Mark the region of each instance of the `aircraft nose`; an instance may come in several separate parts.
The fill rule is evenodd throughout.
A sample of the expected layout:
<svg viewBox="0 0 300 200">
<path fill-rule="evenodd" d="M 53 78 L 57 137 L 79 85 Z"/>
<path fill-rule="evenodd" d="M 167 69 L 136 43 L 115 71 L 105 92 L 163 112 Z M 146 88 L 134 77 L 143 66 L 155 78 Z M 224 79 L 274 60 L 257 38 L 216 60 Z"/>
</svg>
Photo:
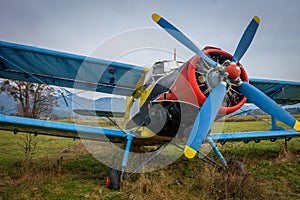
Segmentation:
<svg viewBox="0 0 300 200">
<path fill-rule="evenodd" d="M 238 78 L 238 76 L 239 78 L 241 74 L 241 70 L 240 67 L 235 64 L 230 64 L 230 65 L 226 67 L 226 72 L 228 73 L 228 77 L 230 80 L 234 80 Z"/>
</svg>

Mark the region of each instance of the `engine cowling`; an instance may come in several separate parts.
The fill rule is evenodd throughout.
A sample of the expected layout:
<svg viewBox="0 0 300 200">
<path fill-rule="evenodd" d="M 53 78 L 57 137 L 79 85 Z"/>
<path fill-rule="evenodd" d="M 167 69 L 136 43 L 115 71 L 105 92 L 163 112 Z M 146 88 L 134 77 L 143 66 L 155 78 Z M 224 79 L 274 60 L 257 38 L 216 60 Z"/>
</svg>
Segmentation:
<svg viewBox="0 0 300 200">
<path fill-rule="evenodd" d="M 200 106 L 204 103 L 211 90 L 215 87 L 222 81 L 220 76 L 218 70 L 211 66 L 203 60 L 200 56 L 196 55 L 186 64 L 188 69 L 187 76 L 188 81 L 198 99 Z M 223 102 L 223 106 L 221 107 L 220 112 L 229 114 L 237 110 L 243 106 L 247 99 L 241 93 L 238 88 L 234 83 L 234 79 L 228 83 L 227 93 L 225 97 L 225 101 Z M 240 63 L 237 64 L 239 72 L 232 72 L 236 69 L 230 69 L 230 60 L 232 59 L 232 55 L 220 49 L 208 47 L 202 52 L 211 57 L 215 61 L 221 64 L 228 61 L 228 69 L 229 73 L 230 73 L 228 78 L 234 78 L 239 75 L 239 78 L 243 81 L 248 81 L 248 77 L 245 70 Z"/>
<path fill-rule="evenodd" d="M 203 60 L 200 56 L 196 55 L 178 69 L 158 80 L 158 81 L 148 98 L 149 100 L 142 107 L 140 112 L 132 119 L 133 125 L 128 124 L 128 127 L 145 126 L 156 134 L 163 136 L 174 136 L 178 133 L 183 134 L 192 126 L 199 110 L 212 90 L 224 80 L 224 72 L 229 75 L 225 79 L 227 87 L 227 91 L 223 105 L 220 109 L 220 113 L 224 113 L 229 114 L 239 109 L 247 100 L 241 93 L 235 83 L 238 83 L 241 79 L 248 82 L 248 77 L 244 69 L 240 63 L 236 65 L 231 64 L 232 55 L 220 49 L 212 48 L 206 48 L 203 52 L 217 62 L 227 67 L 221 70 L 211 66 Z"/>
</svg>

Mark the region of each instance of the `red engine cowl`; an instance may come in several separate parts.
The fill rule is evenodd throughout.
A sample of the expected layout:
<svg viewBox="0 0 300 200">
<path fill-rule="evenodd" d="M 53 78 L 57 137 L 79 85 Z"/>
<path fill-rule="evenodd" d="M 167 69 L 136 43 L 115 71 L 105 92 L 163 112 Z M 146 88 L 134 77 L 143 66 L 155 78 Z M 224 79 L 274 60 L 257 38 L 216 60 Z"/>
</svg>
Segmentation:
<svg viewBox="0 0 300 200">
<path fill-rule="evenodd" d="M 211 66 L 202 59 L 197 55 L 187 61 L 181 69 L 180 73 L 171 87 L 169 91 L 161 95 L 157 100 L 176 100 L 188 103 L 193 105 L 197 107 L 201 107 L 205 101 L 211 90 L 215 87 L 221 82 L 221 78 L 220 74 L 217 69 Z M 225 69 L 228 74 L 228 79 L 229 81 L 227 91 L 223 105 L 220 109 L 220 112 L 228 114 L 233 112 L 241 108 L 246 101 L 246 97 L 243 96 L 239 91 L 238 87 L 232 83 L 236 78 L 240 78 L 244 81 L 248 82 L 248 77 L 244 69 L 240 63 L 235 66 L 228 63 L 228 68 Z M 212 48 L 206 48 L 203 52 L 212 58 L 212 59 L 221 64 L 232 59 L 232 55 L 220 49 Z M 236 72 L 236 66 L 240 67 Z"/>
<path fill-rule="evenodd" d="M 211 67 L 202 59 L 196 55 L 187 63 L 188 71 L 188 80 L 194 92 L 198 99 L 200 106 L 204 103 L 209 93 L 221 80 L 217 80 L 218 79 L 217 75 L 213 75 L 215 69 Z M 238 88 L 234 84 L 230 84 L 223 105 L 220 110 L 220 112 L 229 114 L 237 110 L 243 106 L 247 99 L 239 92 Z M 214 48 L 208 48 L 203 51 L 206 55 L 209 55 L 213 59 L 221 64 L 223 64 L 224 61 L 232 59 L 232 55 L 222 50 Z M 236 64 L 241 68 L 240 74 L 240 78 L 244 81 L 248 81 L 248 77 L 245 70 L 240 63 Z M 216 80 L 208 80 L 211 78 Z"/>
</svg>

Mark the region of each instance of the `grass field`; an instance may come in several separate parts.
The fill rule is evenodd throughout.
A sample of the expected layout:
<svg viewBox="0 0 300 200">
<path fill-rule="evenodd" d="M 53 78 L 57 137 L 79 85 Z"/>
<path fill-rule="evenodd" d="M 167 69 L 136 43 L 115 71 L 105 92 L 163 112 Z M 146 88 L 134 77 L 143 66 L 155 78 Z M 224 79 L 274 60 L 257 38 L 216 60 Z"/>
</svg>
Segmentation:
<svg viewBox="0 0 300 200">
<path fill-rule="evenodd" d="M 15 135 L 10 132 L 0 131 L 0 199 L 130 199 L 300 199 L 300 138 L 295 138 L 288 142 L 288 151 L 284 151 L 284 141 L 279 139 L 275 142 L 263 141 L 259 143 L 228 143 L 219 147 L 226 159 L 233 158 L 244 163 L 245 174 L 240 176 L 236 175 L 230 175 L 218 172 L 212 167 L 197 159 L 188 160 L 183 156 L 174 163 L 161 170 L 150 173 L 136 175 L 122 183 L 121 191 L 111 191 L 105 188 L 105 181 L 107 174 L 107 168 L 90 155 L 79 140 L 66 139 L 43 136 L 39 136 L 34 139 L 37 143 L 34 155 L 26 154 L 21 143 L 24 139 L 24 134 Z M 258 128 L 268 128 L 260 122 L 240 122 L 229 126 L 227 131 L 240 130 L 250 130 Z"/>
</svg>

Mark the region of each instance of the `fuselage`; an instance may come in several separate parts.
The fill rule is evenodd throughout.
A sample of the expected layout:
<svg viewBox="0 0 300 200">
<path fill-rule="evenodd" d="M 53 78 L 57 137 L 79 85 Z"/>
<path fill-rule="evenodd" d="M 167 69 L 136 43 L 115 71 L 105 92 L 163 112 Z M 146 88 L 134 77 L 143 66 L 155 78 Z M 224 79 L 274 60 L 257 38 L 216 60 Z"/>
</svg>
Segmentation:
<svg viewBox="0 0 300 200">
<path fill-rule="evenodd" d="M 126 125 L 127 129 L 138 127 L 145 127 L 154 133 L 154 135 L 171 137 L 178 136 L 184 136 L 188 134 L 193 124 L 199 110 L 205 101 L 211 90 L 218 85 L 221 81 L 218 70 L 214 68 L 207 63 L 200 57 L 196 55 L 187 62 L 183 63 L 174 61 L 164 61 L 155 63 L 153 67 L 153 75 L 155 84 L 146 89 L 147 96 L 141 105 L 139 112 L 130 119 Z M 234 84 L 230 84 L 227 90 L 227 94 L 224 101 L 223 106 L 220 110 L 221 113 L 231 113 L 240 108 L 245 103 L 246 99 L 238 90 Z M 233 57 L 226 52 L 216 48 L 207 47 L 203 52 L 218 63 L 222 64 Z M 248 77 L 242 67 L 241 77 L 244 81 L 248 81 Z"/>
</svg>

